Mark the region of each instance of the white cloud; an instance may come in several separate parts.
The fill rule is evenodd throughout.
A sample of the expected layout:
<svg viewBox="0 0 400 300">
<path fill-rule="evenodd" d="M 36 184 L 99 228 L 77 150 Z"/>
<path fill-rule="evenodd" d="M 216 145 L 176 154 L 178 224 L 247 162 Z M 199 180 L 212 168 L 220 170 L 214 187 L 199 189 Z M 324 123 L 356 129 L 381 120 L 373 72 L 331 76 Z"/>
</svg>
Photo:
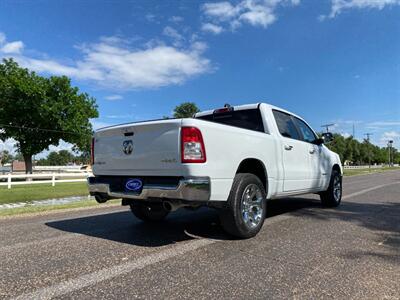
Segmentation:
<svg viewBox="0 0 400 300">
<path fill-rule="evenodd" d="M 0 32 L 0 44 L 2 44 L 6 41 L 6 37 L 4 33 L 2 32 Z"/>
<path fill-rule="evenodd" d="M 180 16 L 173 16 L 169 18 L 169 21 L 176 23 L 183 22 L 184 18 Z"/>
<path fill-rule="evenodd" d="M 222 20 L 229 20 L 235 17 L 236 17 L 240 10 L 239 3 L 237 6 L 233 6 L 231 3 L 227 2 L 218 2 L 214 3 L 205 3 L 203 6 L 203 10 L 206 15 L 210 17 L 214 17 L 219 19 Z"/>
<path fill-rule="evenodd" d="M 71 64 L 66 64 L 54 59 L 29 57 L 22 52 L 9 55 L 0 53 L 0 58 L 11 56 L 23 66 L 38 72 L 54 75 L 65 75 L 78 79 L 91 81 L 101 86 L 117 89 L 130 90 L 135 89 L 156 88 L 170 85 L 181 84 L 193 77 L 211 71 L 211 62 L 203 56 L 206 46 L 198 42 L 193 42 L 185 47 L 176 45 L 170 46 L 160 42 L 150 43 L 140 48 L 132 46 L 131 41 L 120 38 L 103 37 L 97 44 L 85 44 L 76 48 L 83 54 L 79 60 Z"/>
<path fill-rule="evenodd" d="M 166 26 L 163 31 L 163 34 L 168 37 L 169 37 L 174 41 L 174 45 L 177 46 L 181 46 L 181 42 L 185 40 L 184 39 L 182 35 L 178 33 L 178 31 L 173 28 L 169 26 Z"/>
<path fill-rule="evenodd" d="M 344 138 L 348 138 L 352 135 L 350 133 L 346 132 L 342 132 L 341 134 Z"/>
<path fill-rule="evenodd" d="M 383 137 L 388 138 L 386 139 L 391 139 L 400 137 L 400 132 L 392 131 L 388 131 L 390 132 L 384 132 Z"/>
<path fill-rule="evenodd" d="M 118 94 L 114 95 L 110 95 L 105 97 L 106 100 L 110 100 L 111 101 L 123 99 L 124 98 L 120 95 L 116 95 Z"/>
<path fill-rule="evenodd" d="M 206 18 L 212 21 L 214 25 L 216 24 L 228 24 L 233 30 L 239 27 L 244 23 L 265 28 L 272 24 L 277 19 L 275 11 L 279 5 L 289 4 L 290 5 L 298 5 L 301 0 L 241 0 L 238 4 L 234 5 L 226 1 L 222 2 L 206 3 L 201 7 Z"/>
<path fill-rule="evenodd" d="M 96 130 L 100 128 L 107 127 L 113 125 L 113 124 L 106 122 L 101 121 L 97 119 L 94 119 L 90 120 L 90 121 L 94 130 Z"/>
<path fill-rule="evenodd" d="M 400 5 L 400 0 L 331 0 L 331 11 L 328 16 L 324 15 L 319 16 L 319 20 L 324 20 L 326 17 L 333 18 L 345 10 L 354 9 L 363 9 L 365 8 L 382 10 L 385 6 L 396 5 Z"/>
<path fill-rule="evenodd" d="M 206 23 L 201 26 L 202 31 L 203 31 L 212 33 L 216 35 L 220 34 L 223 30 L 224 29 L 220 26 L 210 23 Z"/>
<path fill-rule="evenodd" d="M 23 42 L 21 41 L 13 41 L 15 42 L 11 42 L 4 44 L 4 45 L 1 49 L 0 47 L 0 52 L 2 52 L 8 54 L 20 53 L 23 50 L 24 46 Z"/>
<path fill-rule="evenodd" d="M 16 145 L 17 141 L 11 138 L 4 141 L 0 140 L 0 152 L 7 150 L 10 154 L 15 155 L 17 150 Z"/>
<path fill-rule="evenodd" d="M 377 122 L 372 122 L 367 124 L 367 128 L 371 128 L 372 127 L 376 128 L 385 127 L 400 126 L 400 121 L 375 121 Z"/>
<path fill-rule="evenodd" d="M 387 131 L 382 134 L 380 138 L 379 143 L 382 146 L 386 146 L 390 140 L 394 142 L 394 147 L 399 147 L 400 139 L 400 132 L 396 131 Z"/>
<path fill-rule="evenodd" d="M 145 15 L 145 19 L 149 22 L 155 22 L 156 20 L 156 16 L 153 14 L 148 13 L 148 14 Z"/>
<path fill-rule="evenodd" d="M 66 142 L 62 140 L 59 140 L 58 145 L 50 145 L 48 149 L 43 151 L 36 155 L 35 154 L 35 159 L 37 159 L 46 158 L 50 152 L 58 152 L 62 150 L 66 150 L 72 153 L 74 153 L 73 149 L 72 151 L 74 145 L 70 143 Z"/>
</svg>

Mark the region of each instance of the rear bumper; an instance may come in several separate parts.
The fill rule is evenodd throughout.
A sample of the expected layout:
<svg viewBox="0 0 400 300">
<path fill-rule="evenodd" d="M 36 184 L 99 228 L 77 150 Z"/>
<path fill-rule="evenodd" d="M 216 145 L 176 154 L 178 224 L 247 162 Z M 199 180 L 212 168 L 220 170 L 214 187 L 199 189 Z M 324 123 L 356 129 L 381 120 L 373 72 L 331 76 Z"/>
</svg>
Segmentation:
<svg viewBox="0 0 400 300">
<path fill-rule="evenodd" d="M 141 193 L 136 193 L 120 191 L 114 191 L 110 188 L 111 184 L 103 181 L 99 182 L 96 177 L 88 177 L 88 183 L 89 191 L 91 195 L 103 200 L 98 202 L 103 202 L 112 198 L 120 198 L 142 200 L 146 200 L 154 198 L 163 199 L 170 199 L 186 201 L 194 201 L 205 202 L 210 199 L 210 181 L 209 177 L 199 177 L 183 178 L 179 180 L 178 185 L 157 185 L 153 184 L 149 185 L 144 185 Z"/>
</svg>

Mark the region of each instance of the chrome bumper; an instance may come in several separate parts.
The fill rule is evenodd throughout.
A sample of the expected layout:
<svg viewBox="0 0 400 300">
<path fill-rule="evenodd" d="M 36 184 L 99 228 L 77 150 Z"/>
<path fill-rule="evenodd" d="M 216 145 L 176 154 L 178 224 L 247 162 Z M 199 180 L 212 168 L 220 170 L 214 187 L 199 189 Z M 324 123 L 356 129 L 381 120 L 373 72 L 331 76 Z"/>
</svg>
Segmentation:
<svg viewBox="0 0 400 300">
<path fill-rule="evenodd" d="M 110 185 L 106 183 L 96 183 L 88 177 L 88 185 L 90 194 L 94 196 L 109 196 L 106 198 L 121 198 L 143 200 L 151 198 L 161 198 L 191 201 L 208 201 L 210 197 L 210 179 L 207 177 L 195 177 L 191 178 L 185 178 L 180 180 L 178 186 L 170 186 L 144 185 L 140 194 L 128 192 L 116 192 L 110 190 Z"/>
</svg>

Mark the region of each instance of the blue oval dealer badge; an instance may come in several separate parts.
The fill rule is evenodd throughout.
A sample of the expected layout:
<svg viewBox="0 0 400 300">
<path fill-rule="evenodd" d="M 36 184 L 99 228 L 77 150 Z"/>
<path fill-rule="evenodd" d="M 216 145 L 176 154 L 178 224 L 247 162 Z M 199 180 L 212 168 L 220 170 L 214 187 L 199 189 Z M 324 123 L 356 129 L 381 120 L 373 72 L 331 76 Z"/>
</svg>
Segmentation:
<svg viewBox="0 0 400 300">
<path fill-rule="evenodd" d="M 137 178 L 133 179 L 131 179 L 126 182 L 125 187 L 126 189 L 130 191 L 134 191 L 136 192 L 141 190 L 142 186 L 143 185 L 141 180 Z"/>
</svg>

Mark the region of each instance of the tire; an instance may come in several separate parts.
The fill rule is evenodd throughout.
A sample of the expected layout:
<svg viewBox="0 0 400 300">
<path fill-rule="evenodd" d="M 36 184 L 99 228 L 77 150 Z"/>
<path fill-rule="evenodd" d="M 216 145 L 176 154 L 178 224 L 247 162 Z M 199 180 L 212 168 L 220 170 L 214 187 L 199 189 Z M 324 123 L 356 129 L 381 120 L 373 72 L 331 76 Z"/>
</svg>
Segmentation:
<svg viewBox="0 0 400 300">
<path fill-rule="evenodd" d="M 326 207 L 336 207 L 340 205 L 342 196 L 342 177 L 340 173 L 336 170 L 332 170 L 331 178 L 330 181 L 328 189 L 320 194 L 320 197 L 322 205 Z"/>
<path fill-rule="evenodd" d="M 136 201 L 130 205 L 131 210 L 134 215 L 139 219 L 145 222 L 157 222 L 161 221 L 166 218 L 166 217 L 169 213 L 162 205 L 161 203 L 152 203 L 140 202 Z"/>
<path fill-rule="evenodd" d="M 236 237 L 244 239 L 255 236 L 260 230 L 264 222 L 266 214 L 266 192 L 262 183 L 258 177 L 249 173 L 238 173 L 235 177 L 233 183 L 227 202 L 227 207 L 220 210 L 220 219 L 223 229 L 228 233 Z M 248 196 L 253 195 L 251 198 Z"/>
</svg>

